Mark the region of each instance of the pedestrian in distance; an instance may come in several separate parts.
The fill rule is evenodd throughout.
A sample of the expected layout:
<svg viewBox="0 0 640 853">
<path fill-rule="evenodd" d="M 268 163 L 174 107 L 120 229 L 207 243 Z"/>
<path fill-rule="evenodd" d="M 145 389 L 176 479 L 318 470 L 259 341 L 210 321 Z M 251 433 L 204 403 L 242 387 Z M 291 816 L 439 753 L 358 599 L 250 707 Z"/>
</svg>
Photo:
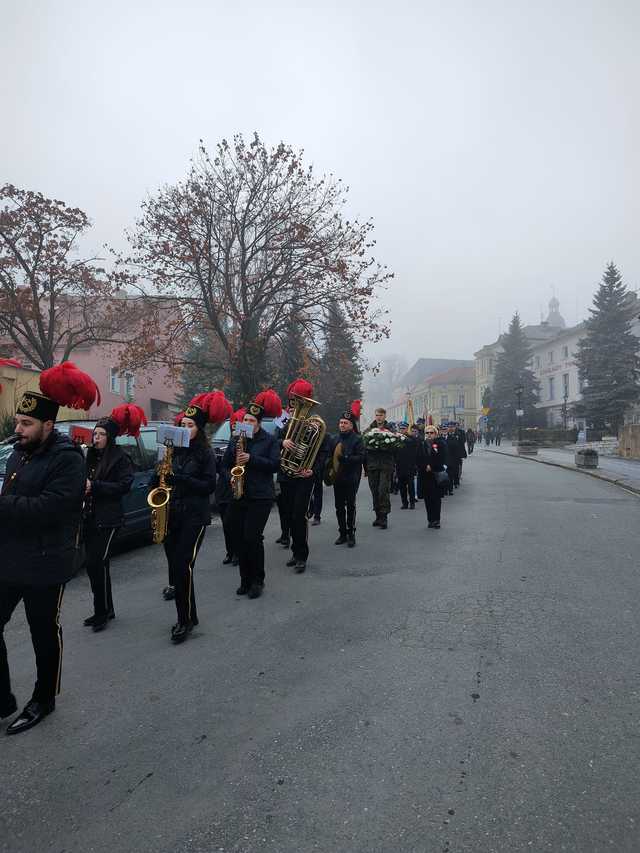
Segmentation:
<svg viewBox="0 0 640 853">
<path fill-rule="evenodd" d="M 434 426 L 427 426 L 425 433 L 425 442 L 419 446 L 417 457 L 418 476 L 421 481 L 421 488 L 424 498 L 428 521 L 428 528 L 439 529 L 441 520 L 442 485 L 439 481 L 443 476 L 445 470 L 444 455 L 445 444 L 438 439 L 438 429 Z"/>
<path fill-rule="evenodd" d="M 469 455 L 471 455 L 473 452 L 476 440 L 476 435 L 472 428 L 468 428 L 466 433 L 467 445 Z"/>
<path fill-rule="evenodd" d="M 93 430 L 92 445 L 87 451 L 85 496 L 82 526 L 86 557 L 86 568 L 93 596 L 93 614 L 84 620 L 85 627 L 91 627 L 95 633 L 104 630 L 110 620 L 115 619 L 110 571 L 110 550 L 117 531 L 124 523 L 122 499 L 130 491 L 134 478 L 133 466 L 128 455 L 115 441 L 119 435 L 138 436 L 140 431 L 140 426 L 147 423 L 143 410 L 132 404 L 123 404 L 113 410 L 109 417 L 98 420 Z"/>
<path fill-rule="evenodd" d="M 237 477 L 242 481 L 241 488 L 232 480 L 233 499 L 229 508 L 229 522 L 232 533 L 234 552 L 239 558 L 240 585 L 236 591 L 236 595 L 255 599 L 261 596 L 265 583 L 265 567 L 263 534 L 275 497 L 273 476 L 280 468 L 280 443 L 262 428 L 262 417 L 279 417 L 282 412 L 282 405 L 279 397 L 271 388 L 257 395 L 255 400 L 248 405 L 242 422 L 251 428 L 252 436 L 247 438 L 238 432 L 226 448 L 224 459 L 224 469 L 230 471 L 234 468 L 243 469 L 243 473 Z"/>
<path fill-rule="evenodd" d="M 4 630 L 19 602 L 23 601 L 35 655 L 37 676 L 31 699 L 8 727 L 7 734 L 14 735 L 32 728 L 54 711 L 61 682 L 63 641 L 60 612 L 65 584 L 74 574 L 85 482 L 85 461 L 81 449 L 54 428 L 60 404 L 86 410 L 101 399 L 94 380 L 68 361 L 42 372 L 40 379 L 40 393 L 26 392 L 17 405 L 15 427 L 16 443 L 7 463 L 0 501 L 0 694 L 0 718 L 7 718 L 17 711 L 17 702 L 12 692 Z"/>
</svg>

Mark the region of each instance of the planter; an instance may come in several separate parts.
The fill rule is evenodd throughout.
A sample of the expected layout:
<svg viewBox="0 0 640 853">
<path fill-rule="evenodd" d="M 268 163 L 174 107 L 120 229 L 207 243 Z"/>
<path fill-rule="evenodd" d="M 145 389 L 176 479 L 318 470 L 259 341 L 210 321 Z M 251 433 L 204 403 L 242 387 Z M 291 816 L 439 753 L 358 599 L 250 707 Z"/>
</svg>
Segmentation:
<svg viewBox="0 0 640 853">
<path fill-rule="evenodd" d="M 516 443 L 517 455 L 525 455 L 530 456 L 538 454 L 538 445 L 533 443 L 525 442 Z"/>
<path fill-rule="evenodd" d="M 598 468 L 598 452 L 595 450 L 590 448 L 575 450 L 575 465 L 580 468 L 592 468 L 590 469 Z"/>
</svg>

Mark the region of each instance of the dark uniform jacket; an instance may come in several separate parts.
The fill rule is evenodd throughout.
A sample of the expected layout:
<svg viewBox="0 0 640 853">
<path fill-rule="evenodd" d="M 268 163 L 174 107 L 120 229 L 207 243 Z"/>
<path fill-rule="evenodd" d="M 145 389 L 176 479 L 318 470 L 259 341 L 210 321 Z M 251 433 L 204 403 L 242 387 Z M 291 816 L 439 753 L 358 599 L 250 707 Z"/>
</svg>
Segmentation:
<svg viewBox="0 0 640 853">
<path fill-rule="evenodd" d="M 246 441 L 246 451 L 251 456 L 245 467 L 244 484 L 244 496 L 249 499 L 275 499 L 275 492 L 273 480 L 273 474 L 279 470 L 280 460 L 280 443 L 262 428 L 254 437 Z M 223 462 L 223 466 L 230 471 L 235 465 L 237 439 L 229 443 L 226 449 Z"/>
<path fill-rule="evenodd" d="M 0 502 L 0 582 L 28 586 L 49 586 L 65 583 L 73 576 L 75 550 L 85 488 L 85 461 L 81 450 L 66 437 L 54 430 L 45 443 L 30 455 L 18 448 L 14 450 L 8 461 Z"/>
<path fill-rule="evenodd" d="M 89 448 L 86 461 L 87 477 L 91 482 L 91 492 L 85 499 L 85 517 L 98 527 L 120 527 L 124 522 L 122 499 L 130 490 L 134 479 L 133 468 L 130 458 L 120 446 L 112 446 L 108 452 L 108 462 L 100 467 L 101 454 L 93 448 Z"/>
<path fill-rule="evenodd" d="M 467 434 L 463 429 L 459 428 L 455 432 L 461 451 L 460 456 L 461 459 L 467 458 L 466 444 L 467 438 Z"/>
<path fill-rule="evenodd" d="M 426 469 L 429 465 L 432 472 L 442 472 L 446 463 L 446 448 L 443 441 L 439 438 L 434 441 L 427 440 L 419 446 L 417 454 L 417 466 L 419 474 L 423 475 L 427 473 Z"/>
<path fill-rule="evenodd" d="M 216 465 L 215 454 L 210 447 L 196 445 L 192 447 L 173 449 L 172 472 L 168 479 L 168 483 L 172 488 L 169 507 L 169 528 L 186 522 L 196 525 L 208 525 L 211 521 L 210 495 L 214 492 L 216 483 Z M 152 485 L 157 484 L 157 476 L 152 479 Z"/>
<path fill-rule="evenodd" d="M 396 469 L 399 478 L 410 478 L 415 474 L 416 468 L 416 463 L 419 446 L 422 442 L 412 436 L 407 436 L 396 452 Z"/>
<path fill-rule="evenodd" d="M 333 455 L 338 444 L 342 444 L 342 451 L 339 457 L 339 465 L 337 475 L 335 479 L 335 484 L 359 484 L 361 477 L 363 464 L 365 460 L 365 450 L 362 438 L 358 433 L 352 431 L 348 433 L 339 433 L 333 440 L 331 450 Z"/>
</svg>

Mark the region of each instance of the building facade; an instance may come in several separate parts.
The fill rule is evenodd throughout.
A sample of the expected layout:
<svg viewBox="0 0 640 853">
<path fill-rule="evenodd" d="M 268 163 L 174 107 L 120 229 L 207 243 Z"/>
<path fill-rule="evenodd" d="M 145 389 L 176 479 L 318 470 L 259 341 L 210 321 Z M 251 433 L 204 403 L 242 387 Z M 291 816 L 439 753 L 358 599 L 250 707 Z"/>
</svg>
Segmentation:
<svg viewBox="0 0 640 853">
<path fill-rule="evenodd" d="M 475 367 L 454 367 L 429 377 L 418 385 L 411 393 L 407 393 L 404 399 L 397 400 L 387 411 L 388 419 L 396 422 L 405 419 L 407 415 L 407 398 L 412 398 L 415 419 L 427 416 L 436 424 L 450 420 L 456 420 L 467 428 L 476 424 L 478 415 L 476 400 Z"/>
</svg>

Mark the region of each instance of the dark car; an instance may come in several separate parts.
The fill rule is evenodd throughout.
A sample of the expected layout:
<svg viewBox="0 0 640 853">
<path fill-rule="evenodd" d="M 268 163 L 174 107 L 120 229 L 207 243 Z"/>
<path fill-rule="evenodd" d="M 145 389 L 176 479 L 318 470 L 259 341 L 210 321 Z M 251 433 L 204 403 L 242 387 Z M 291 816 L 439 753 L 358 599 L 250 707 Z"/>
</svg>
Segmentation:
<svg viewBox="0 0 640 853">
<path fill-rule="evenodd" d="M 116 443 L 123 448 L 131 460 L 134 470 L 134 481 L 130 491 L 123 499 L 125 524 L 118 532 L 118 540 L 126 539 L 151 532 L 150 509 L 147 503 L 150 479 L 154 472 L 157 460 L 157 428 L 160 422 L 153 422 L 141 429 L 140 437 L 120 436 L 116 439 Z M 88 443 L 96 421 L 89 421 L 78 420 L 56 422 L 56 429 L 61 433 L 78 437 L 82 436 Z M 0 489 L 3 482 L 7 461 L 13 449 L 12 445 L 1 445 L 0 450 Z"/>
</svg>

